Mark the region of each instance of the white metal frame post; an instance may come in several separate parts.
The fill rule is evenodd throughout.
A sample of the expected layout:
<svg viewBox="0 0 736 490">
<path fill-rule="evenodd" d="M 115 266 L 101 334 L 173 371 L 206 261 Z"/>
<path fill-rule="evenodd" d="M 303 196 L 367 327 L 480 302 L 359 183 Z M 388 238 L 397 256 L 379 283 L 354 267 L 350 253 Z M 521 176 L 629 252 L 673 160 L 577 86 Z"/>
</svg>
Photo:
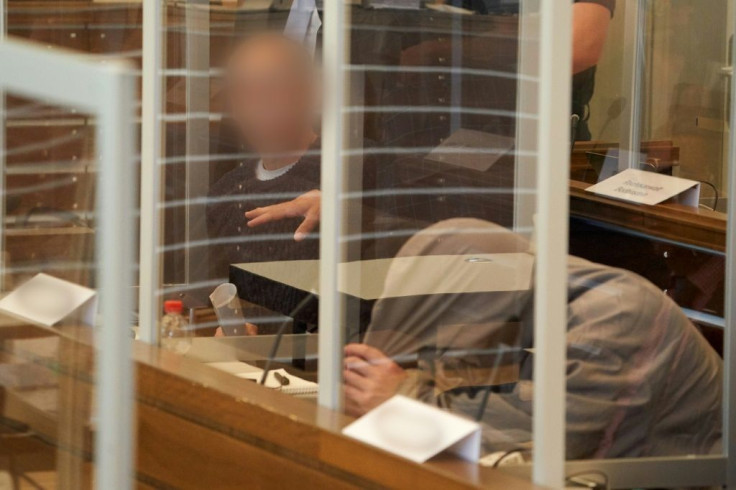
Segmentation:
<svg viewBox="0 0 736 490">
<path fill-rule="evenodd" d="M 726 251 L 725 318 L 724 341 L 724 375 L 723 426 L 724 455 L 726 462 L 726 485 L 728 489 L 736 489 L 736 466 L 734 459 L 736 455 L 736 385 L 736 321 L 736 299 L 734 295 L 736 291 L 736 198 L 734 194 L 736 190 L 736 96 L 736 77 L 732 76 L 730 89 L 731 99 L 729 134 L 729 147 L 728 162 L 729 166 L 728 181 L 729 196 L 728 203 L 728 225 Z M 732 65 L 736 67 L 736 39 L 734 37 L 732 51 Z M 736 23 L 736 18 L 728 20 Z"/>
<path fill-rule="evenodd" d="M 5 92 L 0 89 L 0 114 L 3 114 L 0 118 L 0 189 L 5 189 L 6 161 L 7 148 L 5 142 L 6 125 L 5 108 Z M 6 251 L 5 240 L 5 229 L 6 213 L 5 200 L 3 197 L 0 201 L 0 292 L 4 291 L 5 287 L 6 256 L 4 252 Z M 0 42 L 5 40 L 7 33 L 7 0 L 0 0 Z"/>
<path fill-rule="evenodd" d="M 349 52 L 349 40 L 345 33 L 349 28 L 348 8 L 343 0 L 324 0 L 323 62 L 326 87 L 322 126 L 323 132 L 321 187 L 322 196 L 320 242 L 320 257 L 319 348 L 319 405 L 339 410 L 342 400 L 341 394 L 344 311 L 338 288 L 338 267 L 343 255 L 341 235 L 344 216 L 342 197 L 344 187 L 343 154 L 346 130 L 344 122 L 344 108 L 348 95 L 348 90 L 345 66 L 346 57 Z"/>
<path fill-rule="evenodd" d="M 568 200 L 569 160 L 569 113 L 571 105 L 572 41 L 572 2 L 542 1 L 540 7 L 540 23 L 539 120 L 538 131 L 536 244 L 537 256 L 535 290 L 533 438 L 533 479 L 535 483 L 555 488 L 564 488 L 565 458 L 565 407 L 566 391 L 565 376 L 567 308 Z"/>
<path fill-rule="evenodd" d="M 97 283 L 100 294 L 101 324 L 96 336 L 97 350 L 96 380 L 97 424 L 95 448 L 96 466 L 96 488 L 126 490 L 133 486 L 133 403 L 134 389 L 133 366 L 131 359 L 130 318 L 132 307 L 133 247 L 133 178 L 132 131 L 134 100 L 134 80 L 127 64 L 111 61 L 101 64 L 61 50 L 50 50 L 27 42 L 5 41 L 0 44 L 0 89 L 66 106 L 71 106 L 97 116 L 96 146 L 99 154 L 97 193 Z"/>
<path fill-rule="evenodd" d="M 514 184 L 515 188 L 514 199 L 514 231 L 531 239 L 532 237 L 534 215 L 536 210 L 536 195 L 532 191 L 536 186 L 537 135 L 538 131 L 536 118 L 523 116 L 538 113 L 538 97 L 539 41 L 539 0 L 521 0 L 520 5 L 519 33 L 518 37 L 517 102 L 515 170 Z"/>
<path fill-rule="evenodd" d="M 623 83 L 622 92 L 627 99 L 627 103 L 622 117 L 624 122 L 621 133 L 621 144 L 619 160 L 619 171 L 639 166 L 638 156 L 641 150 L 641 129 L 643 80 L 646 62 L 644 44 L 647 0 L 627 0 L 625 4 L 624 20 L 625 24 L 623 54 Z"/>
<path fill-rule="evenodd" d="M 185 226 L 185 283 L 190 285 L 203 280 L 200 264 L 209 264 L 209 247 L 198 247 L 194 249 L 190 244 L 208 239 L 206 227 L 206 208 L 200 204 L 193 203 L 208 195 L 210 183 L 210 166 L 202 163 L 202 159 L 210 154 L 210 79 L 200 74 L 210 72 L 210 0 L 188 0 L 184 3 L 185 9 L 186 97 L 185 176 L 186 219 Z"/>
<path fill-rule="evenodd" d="M 106 73 L 106 88 L 101 95 L 96 136 L 100 162 L 97 190 L 97 232 L 99 236 L 96 247 L 98 286 L 100 292 L 101 324 L 96 341 L 98 345 L 96 391 L 98 429 L 96 435 L 95 454 L 97 471 L 96 484 L 97 489 L 127 489 L 133 486 L 134 415 L 133 408 L 134 384 L 131 354 L 130 325 L 132 300 L 133 258 L 133 192 L 134 188 L 133 167 L 133 110 L 135 103 L 133 77 L 121 67 L 115 71 Z"/>
<path fill-rule="evenodd" d="M 162 216 L 160 205 L 162 198 L 162 169 L 161 165 L 163 136 L 161 115 L 163 86 L 162 71 L 164 51 L 162 34 L 165 4 L 164 0 L 150 0 L 143 3 L 142 107 L 141 118 L 141 180 L 139 298 L 139 324 L 141 341 L 156 345 L 158 341 L 158 333 L 157 324 L 160 311 L 160 301 L 159 288 L 162 276 L 161 260 L 159 246 L 161 242 Z"/>
</svg>

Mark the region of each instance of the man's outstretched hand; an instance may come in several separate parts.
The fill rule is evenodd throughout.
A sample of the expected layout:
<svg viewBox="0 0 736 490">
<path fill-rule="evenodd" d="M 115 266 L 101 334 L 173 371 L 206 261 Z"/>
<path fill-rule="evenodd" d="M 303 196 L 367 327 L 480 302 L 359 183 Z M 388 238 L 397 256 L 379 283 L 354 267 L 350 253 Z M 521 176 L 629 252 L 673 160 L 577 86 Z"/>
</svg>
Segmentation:
<svg viewBox="0 0 736 490">
<path fill-rule="evenodd" d="M 302 241 L 313 231 L 318 227 L 320 218 L 321 194 L 319 190 L 312 190 L 290 201 L 269 206 L 254 209 L 245 213 L 248 227 L 256 227 L 271 222 L 289 218 L 303 217 L 303 220 L 296 230 L 294 236 L 294 241 Z"/>
<path fill-rule="evenodd" d="M 345 353 L 343 377 L 344 377 L 345 409 L 348 414 L 355 416 L 360 416 L 384 402 L 396 394 L 401 384 L 406 377 L 405 371 L 390 358 L 376 348 L 363 344 L 350 344 L 345 347 Z"/>
</svg>

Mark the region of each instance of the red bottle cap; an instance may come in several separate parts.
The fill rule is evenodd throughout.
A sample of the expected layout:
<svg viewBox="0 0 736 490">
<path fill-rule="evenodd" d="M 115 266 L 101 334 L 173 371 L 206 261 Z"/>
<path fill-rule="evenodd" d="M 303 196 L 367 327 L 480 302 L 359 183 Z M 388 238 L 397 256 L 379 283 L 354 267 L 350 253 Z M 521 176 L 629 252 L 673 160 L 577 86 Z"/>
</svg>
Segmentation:
<svg viewBox="0 0 736 490">
<path fill-rule="evenodd" d="M 182 301 L 178 300 L 169 300 L 164 302 L 164 309 L 165 313 L 174 313 L 181 314 L 183 310 L 183 305 Z"/>
</svg>

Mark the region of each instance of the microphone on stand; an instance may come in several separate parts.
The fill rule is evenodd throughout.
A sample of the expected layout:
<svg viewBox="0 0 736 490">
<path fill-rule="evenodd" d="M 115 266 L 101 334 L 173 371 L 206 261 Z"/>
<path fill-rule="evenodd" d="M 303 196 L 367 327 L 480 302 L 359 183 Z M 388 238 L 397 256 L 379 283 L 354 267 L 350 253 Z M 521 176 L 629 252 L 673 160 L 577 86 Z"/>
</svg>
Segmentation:
<svg viewBox="0 0 736 490">
<path fill-rule="evenodd" d="M 259 384 L 265 385 L 268 374 L 272 368 L 272 365 L 275 359 L 282 339 L 285 333 L 286 327 L 290 324 L 290 319 L 294 322 L 293 318 L 297 316 L 301 311 L 313 298 L 312 294 L 307 294 L 294 309 L 290 314 L 288 319 L 286 319 L 280 324 L 270 351 L 265 364 Z"/>
</svg>

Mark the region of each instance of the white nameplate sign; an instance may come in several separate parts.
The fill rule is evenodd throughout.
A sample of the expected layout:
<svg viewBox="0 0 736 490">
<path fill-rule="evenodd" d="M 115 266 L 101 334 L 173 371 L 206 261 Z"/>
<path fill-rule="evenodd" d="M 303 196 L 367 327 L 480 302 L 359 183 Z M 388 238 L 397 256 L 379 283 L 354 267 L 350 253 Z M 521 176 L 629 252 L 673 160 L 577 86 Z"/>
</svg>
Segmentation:
<svg viewBox="0 0 736 490">
<path fill-rule="evenodd" d="M 587 188 L 586 190 L 595 194 L 615 199 L 646 205 L 655 205 L 677 196 L 680 204 L 697 207 L 700 193 L 700 182 L 636 169 L 627 169 L 597 184 Z"/>
<path fill-rule="evenodd" d="M 67 318 L 72 318 L 93 327 L 96 311 L 96 291 L 46 274 L 39 273 L 0 300 L 0 311 L 15 317 L 41 326 L 52 327 Z"/>
<path fill-rule="evenodd" d="M 451 452 L 468 461 L 477 462 L 480 456 L 481 429 L 479 424 L 448 412 L 407 397 L 396 395 L 343 429 L 344 434 L 368 444 L 416 462 L 421 463 L 444 451 Z"/>
</svg>

